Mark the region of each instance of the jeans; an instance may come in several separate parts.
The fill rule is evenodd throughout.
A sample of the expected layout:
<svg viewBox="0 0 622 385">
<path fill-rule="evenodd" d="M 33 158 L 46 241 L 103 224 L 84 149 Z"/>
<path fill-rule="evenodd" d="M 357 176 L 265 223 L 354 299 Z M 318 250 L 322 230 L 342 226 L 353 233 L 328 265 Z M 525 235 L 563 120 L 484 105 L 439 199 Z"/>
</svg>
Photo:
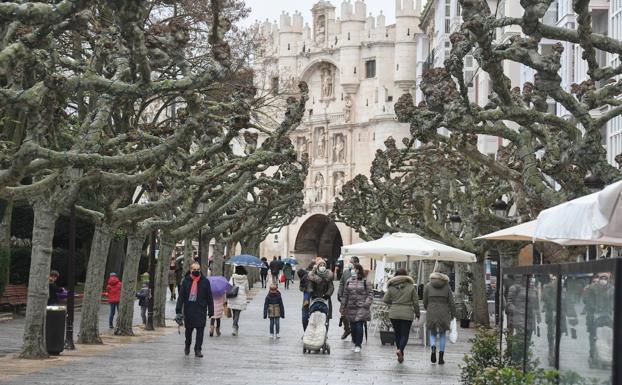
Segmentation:
<svg viewBox="0 0 622 385">
<path fill-rule="evenodd" d="M 110 303 L 109 325 L 109 328 L 113 329 L 113 321 L 115 313 L 118 309 L 119 303 Z"/>
<path fill-rule="evenodd" d="M 286 279 L 285 282 L 285 289 L 289 289 L 290 280 L 288 279 Z"/>
<path fill-rule="evenodd" d="M 412 320 L 392 319 L 391 318 L 391 322 L 394 330 L 395 342 L 396 348 L 402 352 L 403 352 L 407 344 L 409 337 L 410 329 L 413 322 Z"/>
<path fill-rule="evenodd" d="M 143 324 L 146 324 L 147 322 L 147 318 L 146 314 L 147 310 L 147 306 L 141 306 L 141 316 Z"/>
<path fill-rule="evenodd" d="M 267 272 L 261 272 L 261 278 L 262 288 L 266 288 L 267 286 Z"/>
<path fill-rule="evenodd" d="M 232 309 L 233 317 L 233 326 L 234 328 L 238 328 L 239 327 L 238 322 L 239 324 L 239 319 L 241 311 L 242 310 Z"/>
<path fill-rule="evenodd" d="M 277 285 L 278 287 L 278 273 L 276 274 L 273 273 L 271 274 L 272 278 L 272 283 Z"/>
<path fill-rule="evenodd" d="M 302 320 L 303 332 L 304 330 L 305 332 L 309 322 L 309 316 L 310 316 L 308 307 L 303 307 L 302 310 Z"/>
<path fill-rule="evenodd" d="M 432 346 L 436 346 L 436 341 L 437 337 L 439 340 L 439 344 L 438 349 L 441 353 L 445 351 L 446 337 L 446 331 L 442 331 L 432 330 L 430 332 L 430 345 Z"/>
<path fill-rule="evenodd" d="M 352 340 L 355 346 L 360 347 L 362 346 L 363 337 L 364 331 L 364 327 L 365 321 L 358 321 L 354 322 L 350 322 L 351 332 L 352 336 Z"/>
<path fill-rule="evenodd" d="M 195 348 L 194 347 L 195 352 L 200 352 L 202 348 L 203 339 L 204 335 L 204 327 L 192 327 L 186 326 L 185 333 L 185 344 L 186 348 L 190 348 L 192 340 L 192 335 L 193 329 L 196 329 Z"/>
<path fill-rule="evenodd" d="M 173 284 L 169 284 L 169 289 L 171 293 L 171 300 L 177 299 L 176 298 L 176 294 L 175 290 L 176 286 L 173 282 Z"/>
<path fill-rule="evenodd" d="M 278 317 L 270 317 L 270 334 L 275 334 L 273 333 L 279 334 L 280 328 L 280 318 Z M 276 328 L 276 332 L 275 330 Z"/>
<path fill-rule="evenodd" d="M 221 323 L 221 319 L 220 318 L 216 319 L 212 318 L 210 320 L 210 325 L 212 326 L 216 325 L 217 328 L 220 328 Z"/>
</svg>

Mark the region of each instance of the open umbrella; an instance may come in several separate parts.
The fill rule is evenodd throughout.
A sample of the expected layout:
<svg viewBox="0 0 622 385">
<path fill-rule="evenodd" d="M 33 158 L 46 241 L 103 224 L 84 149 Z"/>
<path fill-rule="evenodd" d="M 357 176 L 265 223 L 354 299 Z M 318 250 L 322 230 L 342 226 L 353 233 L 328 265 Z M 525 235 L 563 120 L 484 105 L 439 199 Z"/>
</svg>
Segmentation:
<svg viewBox="0 0 622 385">
<path fill-rule="evenodd" d="M 225 277 L 221 276 L 209 276 L 208 279 L 210 283 L 210 286 L 213 296 L 221 296 L 225 294 L 231 287 L 230 283 L 229 283 Z"/>
<path fill-rule="evenodd" d="M 298 264 L 298 261 L 294 258 L 287 258 L 282 261 L 286 264 L 294 265 Z"/>
<path fill-rule="evenodd" d="M 246 254 L 242 254 L 240 255 L 234 256 L 228 259 L 225 263 L 230 264 L 243 266 L 258 267 L 262 267 L 263 265 L 261 261 L 258 257 Z"/>
</svg>

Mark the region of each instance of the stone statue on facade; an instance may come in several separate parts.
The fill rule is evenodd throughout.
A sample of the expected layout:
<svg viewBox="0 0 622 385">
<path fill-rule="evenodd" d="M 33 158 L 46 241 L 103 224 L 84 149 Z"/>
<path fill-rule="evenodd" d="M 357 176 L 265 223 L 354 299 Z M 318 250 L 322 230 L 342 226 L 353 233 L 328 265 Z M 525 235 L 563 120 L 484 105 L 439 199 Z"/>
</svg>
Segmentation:
<svg viewBox="0 0 622 385">
<path fill-rule="evenodd" d="M 334 137 L 333 161 L 338 162 L 344 162 L 345 160 L 345 139 L 344 135 L 340 134 L 336 134 Z"/>
<path fill-rule="evenodd" d="M 326 143 L 324 127 L 320 127 L 317 129 L 316 138 L 316 154 L 317 158 L 321 158 L 325 157 L 325 151 Z"/>
<path fill-rule="evenodd" d="M 322 71 L 322 98 L 331 98 L 333 95 L 333 87 L 334 83 L 333 81 L 332 72 L 330 66 L 325 66 Z"/>
<path fill-rule="evenodd" d="M 317 173 L 315 179 L 314 185 L 315 191 L 315 202 L 320 204 L 323 200 L 323 194 L 324 178 L 322 174 L 321 173 Z"/>
<path fill-rule="evenodd" d="M 308 153 L 307 142 L 306 138 L 304 137 L 298 137 L 297 140 L 297 158 L 299 161 L 302 160 L 304 154 Z"/>
<path fill-rule="evenodd" d="M 345 176 L 344 172 L 339 171 L 341 172 L 336 172 L 334 175 L 334 196 L 337 196 L 341 194 L 345 181 Z"/>
<path fill-rule="evenodd" d="M 353 104 L 352 99 L 350 95 L 345 96 L 345 105 L 344 109 L 345 121 L 347 123 L 351 122 L 352 118 L 352 108 Z"/>
<path fill-rule="evenodd" d="M 323 45 L 326 39 L 325 19 L 324 16 L 319 16 L 316 23 L 316 28 L 315 41 L 318 46 Z"/>
</svg>

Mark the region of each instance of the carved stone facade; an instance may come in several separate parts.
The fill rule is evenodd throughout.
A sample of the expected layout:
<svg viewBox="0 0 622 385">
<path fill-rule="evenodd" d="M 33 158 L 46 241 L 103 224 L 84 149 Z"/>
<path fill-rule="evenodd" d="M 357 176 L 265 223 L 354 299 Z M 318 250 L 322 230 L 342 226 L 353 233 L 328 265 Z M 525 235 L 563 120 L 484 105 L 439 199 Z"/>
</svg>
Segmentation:
<svg viewBox="0 0 622 385">
<path fill-rule="evenodd" d="M 328 1 L 320 0 L 312 8 L 313 19 L 305 25 L 301 13 L 281 14 L 279 25 L 267 23 L 259 26 L 267 42 L 261 67 L 269 70 L 268 79 L 280 79 L 280 88 L 302 81 L 306 81 L 310 91 L 304 120 L 291 136 L 300 160 L 305 152 L 309 157 L 309 170 L 305 192 L 306 215 L 281 230 L 277 238 L 271 237 L 262 243 L 262 256 L 293 255 L 302 259 L 301 267 L 306 265 L 305 259 L 319 254 L 334 259 L 339 253 L 339 243 L 349 244 L 361 241 L 355 232 L 341 223 L 334 224 L 328 219 L 335 197 L 340 194 L 348 180 L 359 174 L 368 175 L 376 150 L 384 147 L 383 141 L 391 135 L 400 143 L 402 138 L 409 135 L 409 125 L 397 123 L 392 107 L 403 92 L 414 92 L 417 61 L 414 35 L 418 32 L 420 4 L 416 4 L 411 0 L 396 0 L 396 24 L 386 25 L 384 15 L 368 16 L 364 1 L 344 1 L 341 5 L 340 19 L 336 17 L 335 7 Z"/>
</svg>

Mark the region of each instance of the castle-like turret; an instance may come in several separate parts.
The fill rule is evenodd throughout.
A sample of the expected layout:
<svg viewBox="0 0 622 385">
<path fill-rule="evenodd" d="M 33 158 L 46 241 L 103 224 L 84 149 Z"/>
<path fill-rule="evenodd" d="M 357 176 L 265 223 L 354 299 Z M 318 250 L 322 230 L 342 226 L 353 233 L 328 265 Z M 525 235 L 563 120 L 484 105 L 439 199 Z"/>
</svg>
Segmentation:
<svg viewBox="0 0 622 385">
<path fill-rule="evenodd" d="M 420 11 L 416 8 L 413 0 L 396 0 L 396 16 L 395 39 L 395 61 L 396 69 L 394 82 L 406 92 L 415 85 L 416 73 L 416 41 L 415 36 L 420 33 L 419 26 L 419 17 Z"/>
</svg>

